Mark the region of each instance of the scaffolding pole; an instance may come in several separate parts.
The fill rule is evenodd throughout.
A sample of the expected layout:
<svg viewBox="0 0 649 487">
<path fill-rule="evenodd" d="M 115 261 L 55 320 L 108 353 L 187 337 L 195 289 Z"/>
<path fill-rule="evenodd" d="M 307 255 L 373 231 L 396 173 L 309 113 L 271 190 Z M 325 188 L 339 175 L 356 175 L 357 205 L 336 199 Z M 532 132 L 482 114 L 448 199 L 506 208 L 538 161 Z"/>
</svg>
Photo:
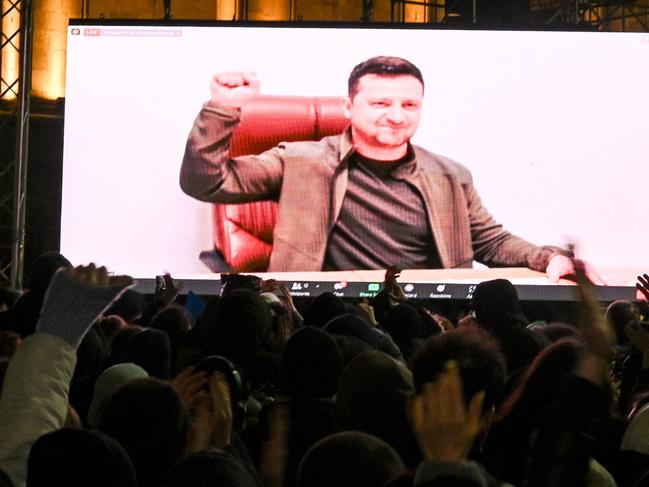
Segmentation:
<svg viewBox="0 0 649 487">
<path fill-rule="evenodd" d="M 538 24 L 571 26 L 589 27 L 593 30 L 621 32 L 631 31 L 642 32 L 649 32 L 649 0 L 531 0 L 530 5 L 532 14 Z"/>
<path fill-rule="evenodd" d="M 14 288 L 22 288 L 25 235 L 25 212 L 30 110 L 30 103 L 33 26 L 32 5 L 31 0 L 3 0 L 2 5 L 2 21 L 0 25 L 0 63 L 2 67 L 0 74 L 0 137 L 3 142 L 0 159 L 0 188 L 3 193 L 0 203 L 0 283 L 10 284 Z M 17 54 L 18 61 L 17 67 L 12 63 Z"/>
<path fill-rule="evenodd" d="M 513 25 L 520 25 L 528 28 L 536 26 L 559 25 L 563 28 L 572 26 L 582 29 L 609 31 L 632 31 L 649 32 L 649 0 L 529 0 L 529 15 L 521 18 L 512 18 Z M 433 15 L 428 16 L 427 22 L 434 23 L 446 23 L 459 20 L 466 24 L 476 24 L 480 19 L 478 13 L 479 0 L 391 0 L 391 22 L 406 22 L 405 13 L 408 7 L 424 7 L 434 11 Z M 458 14 L 453 10 L 461 5 L 467 10 L 465 18 L 454 17 Z M 436 15 L 438 8 L 445 12 L 443 16 Z"/>
</svg>

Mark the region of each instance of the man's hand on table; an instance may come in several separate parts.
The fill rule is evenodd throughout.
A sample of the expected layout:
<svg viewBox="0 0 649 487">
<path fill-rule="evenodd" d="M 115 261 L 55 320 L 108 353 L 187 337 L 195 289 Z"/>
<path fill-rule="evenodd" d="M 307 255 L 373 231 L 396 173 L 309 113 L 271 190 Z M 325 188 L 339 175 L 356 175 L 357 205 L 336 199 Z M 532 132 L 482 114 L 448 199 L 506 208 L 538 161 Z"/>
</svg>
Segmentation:
<svg viewBox="0 0 649 487">
<path fill-rule="evenodd" d="M 546 268 L 546 274 L 549 281 L 556 284 L 562 277 L 573 281 L 575 280 L 575 269 L 573 263 L 573 259 L 564 255 L 556 255 L 551 258 Z M 598 285 L 605 285 L 605 283 L 598 274 L 586 266 L 585 271 L 586 275 L 593 284 Z"/>
</svg>

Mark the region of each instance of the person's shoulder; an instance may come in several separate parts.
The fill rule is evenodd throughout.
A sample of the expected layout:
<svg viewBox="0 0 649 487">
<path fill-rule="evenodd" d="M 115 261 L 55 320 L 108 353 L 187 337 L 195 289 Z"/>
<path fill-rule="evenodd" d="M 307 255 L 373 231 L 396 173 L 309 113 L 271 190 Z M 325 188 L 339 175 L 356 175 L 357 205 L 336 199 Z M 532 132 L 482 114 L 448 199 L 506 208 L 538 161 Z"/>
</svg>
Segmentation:
<svg viewBox="0 0 649 487">
<path fill-rule="evenodd" d="M 431 152 L 419 146 L 413 145 L 418 168 L 421 170 L 435 172 L 452 176 L 463 182 L 472 182 L 471 172 L 462 164 L 448 157 Z"/>
</svg>

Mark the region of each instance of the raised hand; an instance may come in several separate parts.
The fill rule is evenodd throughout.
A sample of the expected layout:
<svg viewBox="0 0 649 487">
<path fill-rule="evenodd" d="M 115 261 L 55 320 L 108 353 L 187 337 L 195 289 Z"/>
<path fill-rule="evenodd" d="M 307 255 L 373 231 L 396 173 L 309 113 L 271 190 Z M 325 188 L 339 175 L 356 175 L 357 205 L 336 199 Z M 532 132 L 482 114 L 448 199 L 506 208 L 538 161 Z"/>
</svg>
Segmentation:
<svg viewBox="0 0 649 487">
<path fill-rule="evenodd" d="M 210 87 L 211 95 L 210 104 L 220 107 L 229 108 L 239 108 L 256 96 L 258 95 L 260 87 L 259 81 L 255 73 L 247 72 L 232 72 L 230 73 L 218 73 L 213 76 Z"/>
<path fill-rule="evenodd" d="M 457 327 L 446 317 L 440 314 L 428 312 L 432 317 L 438 325 L 445 332 L 451 331 Z M 469 323 L 464 323 L 467 324 Z"/>
<path fill-rule="evenodd" d="M 273 279 L 263 280 L 261 290 L 263 292 L 272 292 L 279 291 L 280 295 L 278 296 L 280 300 L 284 305 L 287 310 L 291 311 L 295 311 L 295 308 L 292 297 L 288 289 L 285 284 L 279 282 Z"/>
<path fill-rule="evenodd" d="M 224 374 L 214 370 L 208 380 L 208 391 L 201 391 L 199 400 L 194 409 L 195 416 L 191 434 L 189 439 L 188 454 L 206 450 L 213 447 L 222 448 L 230 444 L 233 426 L 233 414 L 231 404 L 229 385 Z"/>
<path fill-rule="evenodd" d="M 397 278 L 400 276 L 401 270 L 395 267 L 391 267 L 386 270 L 384 282 L 384 287 L 387 294 L 393 299 L 397 301 L 405 301 L 406 299 L 402 289 L 400 287 L 397 282 Z"/>
<path fill-rule="evenodd" d="M 641 276 L 637 276 L 638 283 L 636 283 L 636 288 L 645 298 L 649 300 L 649 275 L 645 273 Z"/>
<path fill-rule="evenodd" d="M 575 259 L 573 263 L 575 271 L 575 277 L 581 301 L 579 311 L 579 326 L 586 348 L 586 353 L 580 358 L 575 371 L 575 375 L 585 378 L 596 384 L 603 385 L 608 381 L 608 368 L 612 353 L 613 333 L 601 311 L 595 292 L 594 285 L 587 274 L 583 262 Z"/>
<path fill-rule="evenodd" d="M 207 383 L 207 373 L 203 371 L 197 371 L 192 367 L 188 367 L 182 371 L 174 378 L 169 382 L 179 394 L 186 408 L 191 409 L 198 405 L 201 400 L 201 394 Z"/>
<path fill-rule="evenodd" d="M 556 283 L 562 278 L 574 281 L 576 279 L 575 274 L 575 269 L 573 265 L 573 259 L 563 255 L 556 255 L 550 259 L 546 269 L 546 274 L 550 282 Z M 596 285 L 604 285 L 606 284 L 602 278 L 596 273 L 594 269 L 584 266 L 583 270 L 591 282 Z"/>
<path fill-rule="evenodd" d="M 371 326 L 375 327 L 379 325 L 376 319 L 374 309 L 365 299 L 364 301 L 356 304 L 355 308 L 367 321 Z"/>
<path fill-rule="evenodd" d="M 458 324 L 458 328 L 475 328 L 479 327 L 479 325 L 475 316 L 475 313 L 470 313 L 465 316 L 459 320 Z"/>
<path fill-rule="evenodd" d="M 422 456 L 426 461 L 453 462 L 460 462 L 466 460 L 474 442 L 481 429 L 482 409 L 484 398 L 484 392 L 479 392 L 471 398 L 468 409 L 465 405 L 461 378 L 458 366 L 455 361 L 449 361 L 446 367 L 446 371 L 440 373 L 434 382 L 425 384 L 422 393 L 413 399 L 411 415 L 412 426 L 417 438 Z"/>
<path fill-rule="evenodd" d="M 111 275 L 104 266 L 97 267 L 92 263 L 87 266 L 79 266 L 61 271 L 66 273 L 72 277 L 80 283 L 92 288 L 123 287 L 127 287 L 133 284 L 133 280 L 130 276 L 122 275 Z"/>
<path fill-rule="evenodd" d="M 177 297 L 183 287 L 183 283 L 177 284 L 169 273 L 165 273 L 163 276 L 164 282 L 164 288 L 160 291 L 156 290 L 157 298 L 165 305 L 172 303 Z"/>
<path fill-rule="evenodd" d="M 279 313 L 277 330 L 275 330 L 270 338 L 269 346 L 271 350 L 280 352 L 296 328 L 303 319 L 295 307 L 291 294 L 286 285 L 273 279 L 269 279 L 262 282 L 261 292 L 266 292 L 275 293 L 279 292 L 278 298 L 282 304 L 283 308 Z"/>
</svg>

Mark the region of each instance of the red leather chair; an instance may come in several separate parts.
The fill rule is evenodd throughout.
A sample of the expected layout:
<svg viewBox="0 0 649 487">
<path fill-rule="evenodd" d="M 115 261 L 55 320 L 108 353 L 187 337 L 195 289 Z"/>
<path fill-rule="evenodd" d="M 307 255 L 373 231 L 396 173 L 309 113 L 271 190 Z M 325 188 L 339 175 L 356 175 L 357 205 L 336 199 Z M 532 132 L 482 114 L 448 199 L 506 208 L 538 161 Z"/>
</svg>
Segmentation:
<svg viewBox="0 0 649 487">
<path fill-rule="evenodd" d="M 342 133 L 348 124 L 343 112 L 343 98 L 329 97 L 259 96 L 244 107 L 242 111 L 242 121 L 233 136 L 230 153 L 231 157 L 250 154 L 257 154 L 269 149 L 284 141 L 318 140 L 326 136 Z M 233 205 L 214 204 L 214 241 L 215 249 L 234 272 L 261 272 L 267 269 L 270 254 L 272 247 L 273 232 L 277 213 L 277 203 L 270 201 Z"/>
</svg>

